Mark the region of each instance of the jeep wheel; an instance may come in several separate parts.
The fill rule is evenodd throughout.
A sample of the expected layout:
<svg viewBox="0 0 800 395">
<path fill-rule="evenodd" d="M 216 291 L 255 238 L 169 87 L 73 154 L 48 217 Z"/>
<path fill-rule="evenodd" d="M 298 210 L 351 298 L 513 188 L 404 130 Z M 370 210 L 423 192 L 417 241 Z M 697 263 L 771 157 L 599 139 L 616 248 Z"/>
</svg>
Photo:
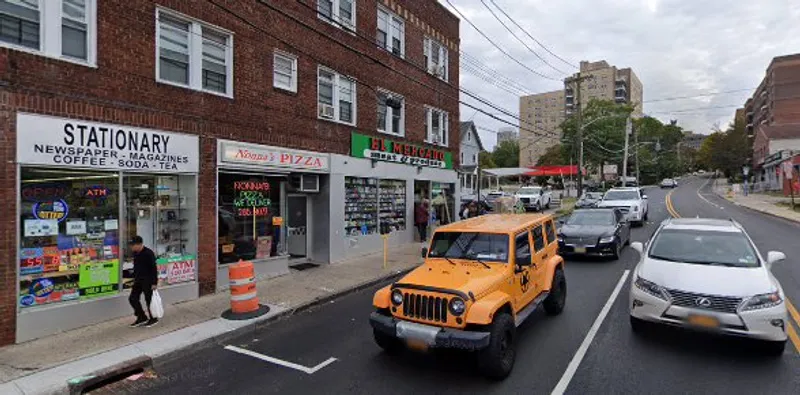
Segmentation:
<svg viewBox="0 0 800 395">
<path fill-rule="evenodd" d="M 374 339 L 377 345 L 383 349 L 386 353 L 391 354 L 396 354 L 401 351 L 404 347 L 403 343 L 399 339 L 389 336 L 384 333 L 377 330 L 373 330 Z"/>
<path fill-rule="evenodd" d="M 550 293 L 544 301 L 543 304 L 545 310 L 548 315 L 558 315 L 563 311 L 565 304 L 567 292 L 567 287 L 565 277 L 562 268 L 557 268 L 553 278 L 553 282 Z"/>
<path fill-rule="evenodd" d="M 492 323 L 488 328 L 490 335 L 490 340 L 489 345 L 478 353 L 478 365 L 481 372 L 487 377 L 494 380 L 501 380 L 507 377 L 510 373 L 513 367 L 515 360 L 515 349 L 514 345 L 515 331 L 515 324 L 513 319 L 508 313 L 498 313 L 495 317 Z"/>
</svg>

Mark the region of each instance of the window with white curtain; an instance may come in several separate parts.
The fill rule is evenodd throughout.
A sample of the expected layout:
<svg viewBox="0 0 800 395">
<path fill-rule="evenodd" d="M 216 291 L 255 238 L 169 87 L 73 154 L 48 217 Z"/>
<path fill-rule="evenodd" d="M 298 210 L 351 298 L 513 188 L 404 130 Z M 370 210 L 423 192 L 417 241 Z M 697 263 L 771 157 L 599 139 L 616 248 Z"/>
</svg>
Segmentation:
<svg viewBox="0 0 800 395">
<path fill-rule="evenodd" d="M 331 70 L 323 67 L 319 67 L 318 72 L 318 116 L 319 118 L 352 125 L 356 125 L 356 85 L 355 80 Z"/>
<path fill-rule="evenodd" d="M 403 97 L 389 92 L 379 91 L 377 96 L 378 98 L 378 123 L 377 128 L 379 132 L 400 136 L 404 136 L 404 123 L 405 103 Z"/>
<path fill-rule="evenodd" d="M 449 81 L 448 58 L 448 51 L 446 47 L 436 40 L 426 37 L 424 40 L 424 59 L 428 72 L 445 81 Z"/>
<path fill-rule="evenodd" d="M 347 30 L 354 31 L 356 24 L 356 17 L 355 0 L 318 0 L 318 13 L 319 17 L 335 25 Z"/>
<path fill-rule="evenodd" d="M 425 110 L 426 139 L 425 141 L 431 144 L 447 147 L 449 142 L 448 135 L 448 131 L 449 127 L 448 122 L 448 113 L 442 110 L 430 107 L 426 107 Z"/>
<path fill-rule="evenodd" d="M 182 86 L 196 90 L 219 94 L 232 97 L 233 85 L 233 38 L 232 34 L 220 28 L 211 26 L 174 12 L 159 8 L 157 12 L 157 33 L 156 42 L 158 61 L 156 65 L 156 78 L 159 82 Z"/>
<path fill-rule="evenodd" d="M 403 57 L 405 52 L 404 24 L 404 20 L 395 14 L 388 11 L 382 7 L 378 7 L 377 20 L 377 30 L 376 39 L 379 46 L 391 52 L 396 56 Z"/>
<path fill-rule="evenodd" d="M 0 0 L 0 46 L 37 53 L 41 55 L 94 66 L 96 59 L 96 0 Z M 58 26 L 57 30 L 44 29 L 50 26 Z"/>
<path fill-rule="evenodd" d="M 277 88 L 293 92 L 297 92 L 297 57 L 286 53 L 276 51 L 274 54 L 273 77 L 273 86 Z"/>
</svg>

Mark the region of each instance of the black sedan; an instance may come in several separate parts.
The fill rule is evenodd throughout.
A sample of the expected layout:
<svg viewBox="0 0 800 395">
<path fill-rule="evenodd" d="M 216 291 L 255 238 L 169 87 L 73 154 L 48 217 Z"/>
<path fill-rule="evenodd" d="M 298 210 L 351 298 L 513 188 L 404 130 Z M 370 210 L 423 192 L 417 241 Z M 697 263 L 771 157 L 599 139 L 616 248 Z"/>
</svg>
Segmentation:
<svg viewBox="0 0 800 395">
<path fill-rule="evenodd" d="M 626 216 L 619 210 L 615 208 L 576 209 L 569 217 L 559 222 L 560 226 L 558 233 L 559 254 L 565 256 L 574 255 L 603 256 L 618 259 L 624 246 L 630 244 L 630 223 L 626 220 Z"/>
</svg>

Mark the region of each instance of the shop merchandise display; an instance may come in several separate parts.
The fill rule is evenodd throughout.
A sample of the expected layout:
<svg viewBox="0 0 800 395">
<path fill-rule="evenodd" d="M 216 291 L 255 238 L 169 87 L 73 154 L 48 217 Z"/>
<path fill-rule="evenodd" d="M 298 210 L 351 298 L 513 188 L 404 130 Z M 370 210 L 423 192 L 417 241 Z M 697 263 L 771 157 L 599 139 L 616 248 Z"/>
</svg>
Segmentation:
<svg viewBox="0 0 800 395">
<path fill-rule="evenodd" d="M 380 187 L 379 204 L 380 208 L 379 221 L 381 234 L 386 234 L 406 229 L 406 185 L 405 181 L 395 180 L 380 180 Z"/>
<path fill-rule="evenodd" d="M 349 177 L 345 177 L 345 231 L 347 235 L 355 236 L 373 234 L 377 232 L 377 209 L 378 185 L 376 179 Z"/>
</svg>

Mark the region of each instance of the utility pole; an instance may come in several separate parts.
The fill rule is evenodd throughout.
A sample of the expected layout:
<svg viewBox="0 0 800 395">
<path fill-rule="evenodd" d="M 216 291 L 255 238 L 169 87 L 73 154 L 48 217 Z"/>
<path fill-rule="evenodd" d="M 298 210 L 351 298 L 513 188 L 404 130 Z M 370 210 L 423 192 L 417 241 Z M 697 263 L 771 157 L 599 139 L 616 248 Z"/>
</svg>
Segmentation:
<svg viewBox="0 0 800 395">
<path fill-rule="evenodd" d="M 583 77 L 579 71 L 574 78 L 569 81 L 576 83 L 576 104 L 575 106 L 577 110 L 578 127 L 577 136 L 579 144 L 578 173 L 578 197 L 582 196 L 583 190 L 583 179 L 584 157 L 584 148 L 583 129 L 582 112 L 581 89 L 581 85 L 583 81 L 594 77 L 591 75 Z"/>
<path fill-rule="evenodd" d="M 629 143 L 629 139 L 632 129 L 632 121 L 630 115 L 626 120 L 624 149 L 623 166 L 622 174 L 623 178 L 622 183 L 622 187 L 625 187 L 627 182 L 627 171 L 628 157 Z"/>
<path fill-rule="evenodd" d="M 639 163 L 639 151 L 638 132 L 635 130 L 633 130 L 635 155 L 635 171 L 637 183 L 641 186 L 641 181 Z"/>
</svg>

